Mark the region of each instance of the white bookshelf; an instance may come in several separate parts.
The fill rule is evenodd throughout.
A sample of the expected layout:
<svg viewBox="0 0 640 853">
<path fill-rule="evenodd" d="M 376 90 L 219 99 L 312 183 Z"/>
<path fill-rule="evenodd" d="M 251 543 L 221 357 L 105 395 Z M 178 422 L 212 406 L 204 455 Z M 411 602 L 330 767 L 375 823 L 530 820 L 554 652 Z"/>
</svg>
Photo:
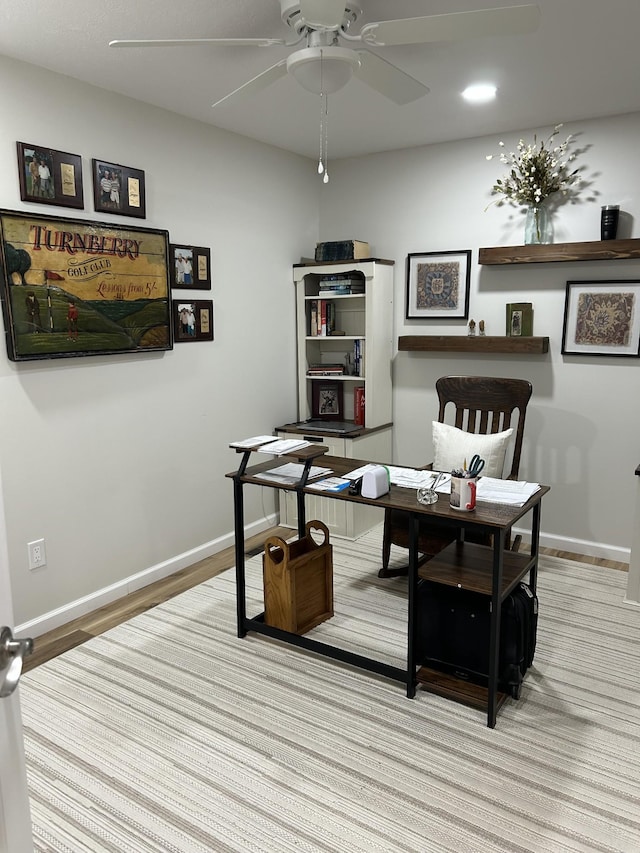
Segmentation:
<svg viewBox="0 0 640 853">
<path fill-rule="evenodd" d="M 340 383 L 343 393 L 343 413 L 340 420 L 354 421 L 354 389 L 359 386 L 365 389 L 365 424 L 358 433 L 342 435 L 313 433 L 328 447 L 330 455 L 376 462 L 390 462 L 392 450 L 392 389 L 391 374 L 393 319 L 393 285 L 394 261 L 378 259 L 366 259 L 354 261 L 294 265 L 293 279 L 296 291 L 298 410 L 298 420 L 303 421 L 315 416 L 313 409 L 313 383 L 327 381 Z M 322 519 L 334 536 L 356 538 L 383 520 L 383 512 L 375 507 L 312 496 L 306 496 L 307 519 Z M 311 364 L 344 364 L 346 355 L 351 355 L 357 339 L 364 354 L 364 368 L 361 375 L 349 375 L 310 377 L 306 373 Z M 335 309 L 335 327 L 342 335 L 312 335 L 310 326 L 312 303 L 320 299 L 331 300 Z M 332 276 L 347 276 L 364 282 L 364 292 L 349 295 L 319 296 L 320 282 Z M 297 527 L 297 502 L 294 494 L 280 492 L 280 523 L 286 526 Z M 279 437 L 300 437 L 300 430 L 288 433 L 283 427 Z"/>
</svg>

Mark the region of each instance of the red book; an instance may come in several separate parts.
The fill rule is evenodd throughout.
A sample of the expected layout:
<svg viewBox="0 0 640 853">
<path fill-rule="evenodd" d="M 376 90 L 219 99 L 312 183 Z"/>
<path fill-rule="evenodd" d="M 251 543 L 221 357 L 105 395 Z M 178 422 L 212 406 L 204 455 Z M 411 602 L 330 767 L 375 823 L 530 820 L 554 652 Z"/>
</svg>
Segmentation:
<svg viewBox="0 0 640 853">
<path fill-rule="evenodd" d="M 364 387 L 356 387 L 354 390 L 354 423 L 360 426 L 364 426 L 365 422 L 365 391 Z"/>
</svg>

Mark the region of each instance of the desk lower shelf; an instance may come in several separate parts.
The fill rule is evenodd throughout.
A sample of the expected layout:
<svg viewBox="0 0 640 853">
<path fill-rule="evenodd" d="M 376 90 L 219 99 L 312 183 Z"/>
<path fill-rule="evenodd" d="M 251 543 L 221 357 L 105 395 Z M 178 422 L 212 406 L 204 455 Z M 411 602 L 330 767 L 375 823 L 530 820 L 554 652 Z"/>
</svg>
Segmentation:
<svg viewBox="0 0 640 853">
<path fill-rule="evenodd" d="M 492 592 L 493 549 L 486 546 L 465 542 L 454 542 L 442 551 L 438 555 L 418 569 L 418 576 L 426 580 L 490 596 Z M 535 561 L 531 556 L 505 550 L 503 557 L 501 600 L 505 598 L 531 569 Z"/>
<path fill-rule="evenodd" d="M 423 666 L 417 671 L 417 682 L 427 691 L 434 694 L 486 712 L 488 705 L 488 688 L 457 678 L 450 674 Z M 498 710 L 508 697 L 506 693 L 498 691 L 496 699 L 496 709 Z"/>
</svg>

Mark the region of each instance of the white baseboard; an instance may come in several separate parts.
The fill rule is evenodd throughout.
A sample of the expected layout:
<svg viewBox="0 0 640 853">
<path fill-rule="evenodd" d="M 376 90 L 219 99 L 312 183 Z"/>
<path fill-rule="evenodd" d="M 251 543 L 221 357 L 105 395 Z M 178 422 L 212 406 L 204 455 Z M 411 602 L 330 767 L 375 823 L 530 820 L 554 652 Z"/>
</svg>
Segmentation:
<svg viewBox="0 0 640 853">
<path fill-rule="evenodd" d="M 630 548 L 625 548 L 584 540 L 540 532 L 539 546 L 602 559 L 630 563 Z M 513 527 L 514 534 L 521 534 L 524 541 L 530 541 L 530 531 L 526 529 L 521 529 Z"/>
<path fill-rule="evenodd" d="M 37 637 L 123 597 L 217 553 L 234 544 L 234 536 L 232 532 L 142 571 L 111 585 L 15 627 L 15 634 Z M 540 546 L 605 559 L 628 563 L 630 559 L 630 549 L 554 535 L 540 532 Z M 278 524 L 278 514 L 273 514 L 245 527 L 245 537 L 249 537 Z M 514 533 L 520 533 L 525 541 L 530 540 L 530 531 L 514 528 Z"/>
<path fill-rule="evenodd" d="M 169 576 L 206 558 L 214 555 L 234 544 L 234 533 L 232 532 L 146 569 L 120 581 L 15 627 L 15 634 L 36 637 L 79 618 L 138 590 L 154 582 Z M 278 514 L 273 514 L 246 526 L 244 537 L 248 538 L 278 524 Z"/>
</svg>

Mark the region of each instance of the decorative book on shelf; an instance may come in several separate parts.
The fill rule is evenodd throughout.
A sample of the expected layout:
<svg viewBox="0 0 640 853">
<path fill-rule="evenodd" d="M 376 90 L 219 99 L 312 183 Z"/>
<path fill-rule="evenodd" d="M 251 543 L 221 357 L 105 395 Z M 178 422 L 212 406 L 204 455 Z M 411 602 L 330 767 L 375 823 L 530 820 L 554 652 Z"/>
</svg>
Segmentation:
<svg viewBox="0 0 640 853">
<path fill-rule="evenodd" d="M 345 241 L 321 242 L 316 244 L 315 258 L 316 262 L 321 261 L 330 261 L 353 260 L 366 258 L 370 257 L 370 248 L 367 242 L 355 240 L 343 240 Z"/>
</svg>

